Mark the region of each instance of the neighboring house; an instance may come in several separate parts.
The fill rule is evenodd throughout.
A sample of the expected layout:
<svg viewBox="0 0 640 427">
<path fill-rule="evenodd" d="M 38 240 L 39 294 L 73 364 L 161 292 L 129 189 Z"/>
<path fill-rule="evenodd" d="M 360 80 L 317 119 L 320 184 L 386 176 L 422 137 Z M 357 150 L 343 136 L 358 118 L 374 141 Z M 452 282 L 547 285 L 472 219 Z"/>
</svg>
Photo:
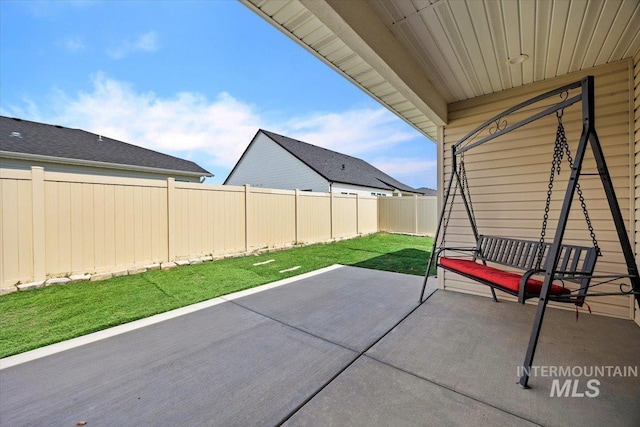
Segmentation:
<svg viewBox="0 0 640 427">
<path fill-rule="evenodd" d="M 259 130 L 223 184 L 228 185 L 241 185 L 248 184 L 252 186 L 279 189 L 296 189 L 307 191 L 391 196 L 395 194 L 400 195 L 420 194 L 417 190 L 398 181 L 363 160 L 293 139 L 264 130 Z"/>
<path fill-rule="evenodd" d="M 14 118 L 0 116 L 0 160 L 3 168 L 18 169 L 28 169 L 34 166 L 42 166 L 47 171 L 123 177 L 161 179 L 172 177 L 177 181 L 198 182 L 214 175 L 193 162 L 182 159 L 81 130 L 40 123 Z"/>
<path fill-rule="evenodd" d="M 427 196 L 437 196 L 437 190 L 426 187 L 420 187 L 415 190 L 419 191 L 422 195 Z"/>
</svg>

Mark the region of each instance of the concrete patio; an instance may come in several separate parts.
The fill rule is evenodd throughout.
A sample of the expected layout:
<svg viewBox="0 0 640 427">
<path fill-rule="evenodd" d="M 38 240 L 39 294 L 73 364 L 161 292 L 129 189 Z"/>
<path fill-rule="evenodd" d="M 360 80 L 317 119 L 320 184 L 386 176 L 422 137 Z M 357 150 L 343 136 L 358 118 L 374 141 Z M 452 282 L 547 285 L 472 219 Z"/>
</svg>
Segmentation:
<svg viewBox="0 0 640 427">
<path fill-rule="evenodd" d="M 536 425 L 594 425 L 637 426 L 640 419 L 640 379 L 636 376 L 578 376 L 578 393 L 593 390 L 586 387 L 588 379 L 598 379 L 596 397 L 551 397 L 552 385 L 558 376 L 532 374 L 529 391 L 517 387 L 517 368 L 524 358 L 535 307 L 438 290 L 429 286 L 430 299 L 418 307 L 417 301 L 422 281 L 420 277 L 342 266 L 280 286 L 269 285 L 260 291 L 250 290 L 198 306 L 198 310 L 101 339 L 58 352 L 54 350 L 4 359 L 0 363 L 0 425 L 72 426 L 83 420 L 89 426 L 174 425 L 264 426 L 281 425 Z M 634 322 L 583 314 L 577 323 L 573 312 L 550 309 L 547 313 L 535 361 L 538 367 L 638 367 L 640 330 Z"/>
</svg>

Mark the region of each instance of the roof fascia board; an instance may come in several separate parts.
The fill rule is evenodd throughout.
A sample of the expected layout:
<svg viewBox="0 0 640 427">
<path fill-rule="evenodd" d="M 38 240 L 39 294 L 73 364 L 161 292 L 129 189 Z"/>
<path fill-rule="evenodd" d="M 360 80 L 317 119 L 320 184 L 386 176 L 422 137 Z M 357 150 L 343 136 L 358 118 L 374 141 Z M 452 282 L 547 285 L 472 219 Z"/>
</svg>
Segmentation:
<svg viewBox="0 0 640 427">
<path fill-rule="evenodd" d="M 298 0 L 338 37 L 369 64 L 417 108 L 438 126 L 444 126 L 447 122 L 447 103 L 411 56 L 377 16 L 368 4 L 362 1 L 326 0 Z"/>
<path fill-rule="evenodd" d="M 175 175 L 195 177 L 213 177 L 214 175 L 210 173 L 201 173 L 158 168 L 143 166 L 137 166 L 120 164 L 104 162 L 66 158 L 26 153 L 22 153 L 7 151 L 0 151 L 0 157 L 8 158 L 17 160 L 38 161 L 61 164 L 67 164 L 77 166 L 88 166 L 102 168 L 141 172 L 158 173 L 165 175 Z"/>
</svg>

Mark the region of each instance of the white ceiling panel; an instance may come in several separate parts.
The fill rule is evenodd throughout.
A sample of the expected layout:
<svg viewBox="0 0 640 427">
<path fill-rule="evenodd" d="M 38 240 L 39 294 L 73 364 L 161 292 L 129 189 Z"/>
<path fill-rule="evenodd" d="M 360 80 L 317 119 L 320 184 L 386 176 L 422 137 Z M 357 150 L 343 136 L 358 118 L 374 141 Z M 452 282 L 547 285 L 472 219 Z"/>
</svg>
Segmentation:
<svg viewBox="0 0 640 427">
<path fill-rule="evenodd" d="M 639 7 L 634 2 L 622 1 L 621 5 L 616 16 L 613 21 L 595 63 L 597 65 L 608 63 L 613 55 L 620 41 L 623 34 L 627 29 L 628 25 L 630 24 L 629 19 Z"/>
<path fill-rule="evenodd" d="M 631 15 L 629 21 L 612 54 L 609 60 L 610 62 L 614 58 L 624 58 L 633 56 L 634 52 L 640 51 L 640 2 Z"/>
<path fill-rule="evenodd" d="M 566 22 L 564 38 L 562 44 L 562 50 L 563 54 L 560 57 L 556 71 L 558 75 L 565 74 L 569 72 L 570 67 L 574 54 L 575 47 L 577 43 L 581 28 L 581 24 L 586 10 L 587 4 L 586 0 L 584 1 L 575 1 L 570 3 Z"/>
<path fill-rule="evenodd" d="M 442 101 L 449 103 L 500 91 L 631 57 L 640 49 L 640 0 L 308 0 L 240 0 L 312 52 L 432 139 L 436 136 L 436 123 L 446 119 L 446 113 L 437 118 L 430 106 Z M 433 95 L 431 99 L 414 83 L 405 80 L 417 77 L 416 70 L 420 73 Z M 506 63 L 524 54 L 529 58 L 515 65 Z M 393 49 L 402 51 L 400 55 L 388 54 Z M 381 31 L 366 33 L 367 26 Z"/>
<path fill-rule="evenodd" d="M 588 68 L 596 65 L 596 59 L 604 47 L 604 42 L 612 28 L 613 22 L 622 3 L 622 0 L 609 0 L 603 2 L 600 15 L 591 39 L 591 44 L 585 55 L 583 63 L 583 68 Z"/>
</svg>

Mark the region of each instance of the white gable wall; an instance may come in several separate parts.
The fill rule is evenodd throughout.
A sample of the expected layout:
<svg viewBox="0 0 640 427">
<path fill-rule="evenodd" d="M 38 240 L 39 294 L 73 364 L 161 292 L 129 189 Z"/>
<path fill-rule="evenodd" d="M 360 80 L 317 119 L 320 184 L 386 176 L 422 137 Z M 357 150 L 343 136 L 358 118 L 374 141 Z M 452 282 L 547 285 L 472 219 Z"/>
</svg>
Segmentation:
<svg viewBox="0 0 640 427">
<path fill-rule="evenodd" d="M 260 131 L 257 136 L 225 183 L 229 185 L 242 185 L 247 184 L 257 187 L 294 190 L 292 189 L 308 190 L 316 192 L 330 192 L 330 186 L 328 181 Z"/>
</svg>

